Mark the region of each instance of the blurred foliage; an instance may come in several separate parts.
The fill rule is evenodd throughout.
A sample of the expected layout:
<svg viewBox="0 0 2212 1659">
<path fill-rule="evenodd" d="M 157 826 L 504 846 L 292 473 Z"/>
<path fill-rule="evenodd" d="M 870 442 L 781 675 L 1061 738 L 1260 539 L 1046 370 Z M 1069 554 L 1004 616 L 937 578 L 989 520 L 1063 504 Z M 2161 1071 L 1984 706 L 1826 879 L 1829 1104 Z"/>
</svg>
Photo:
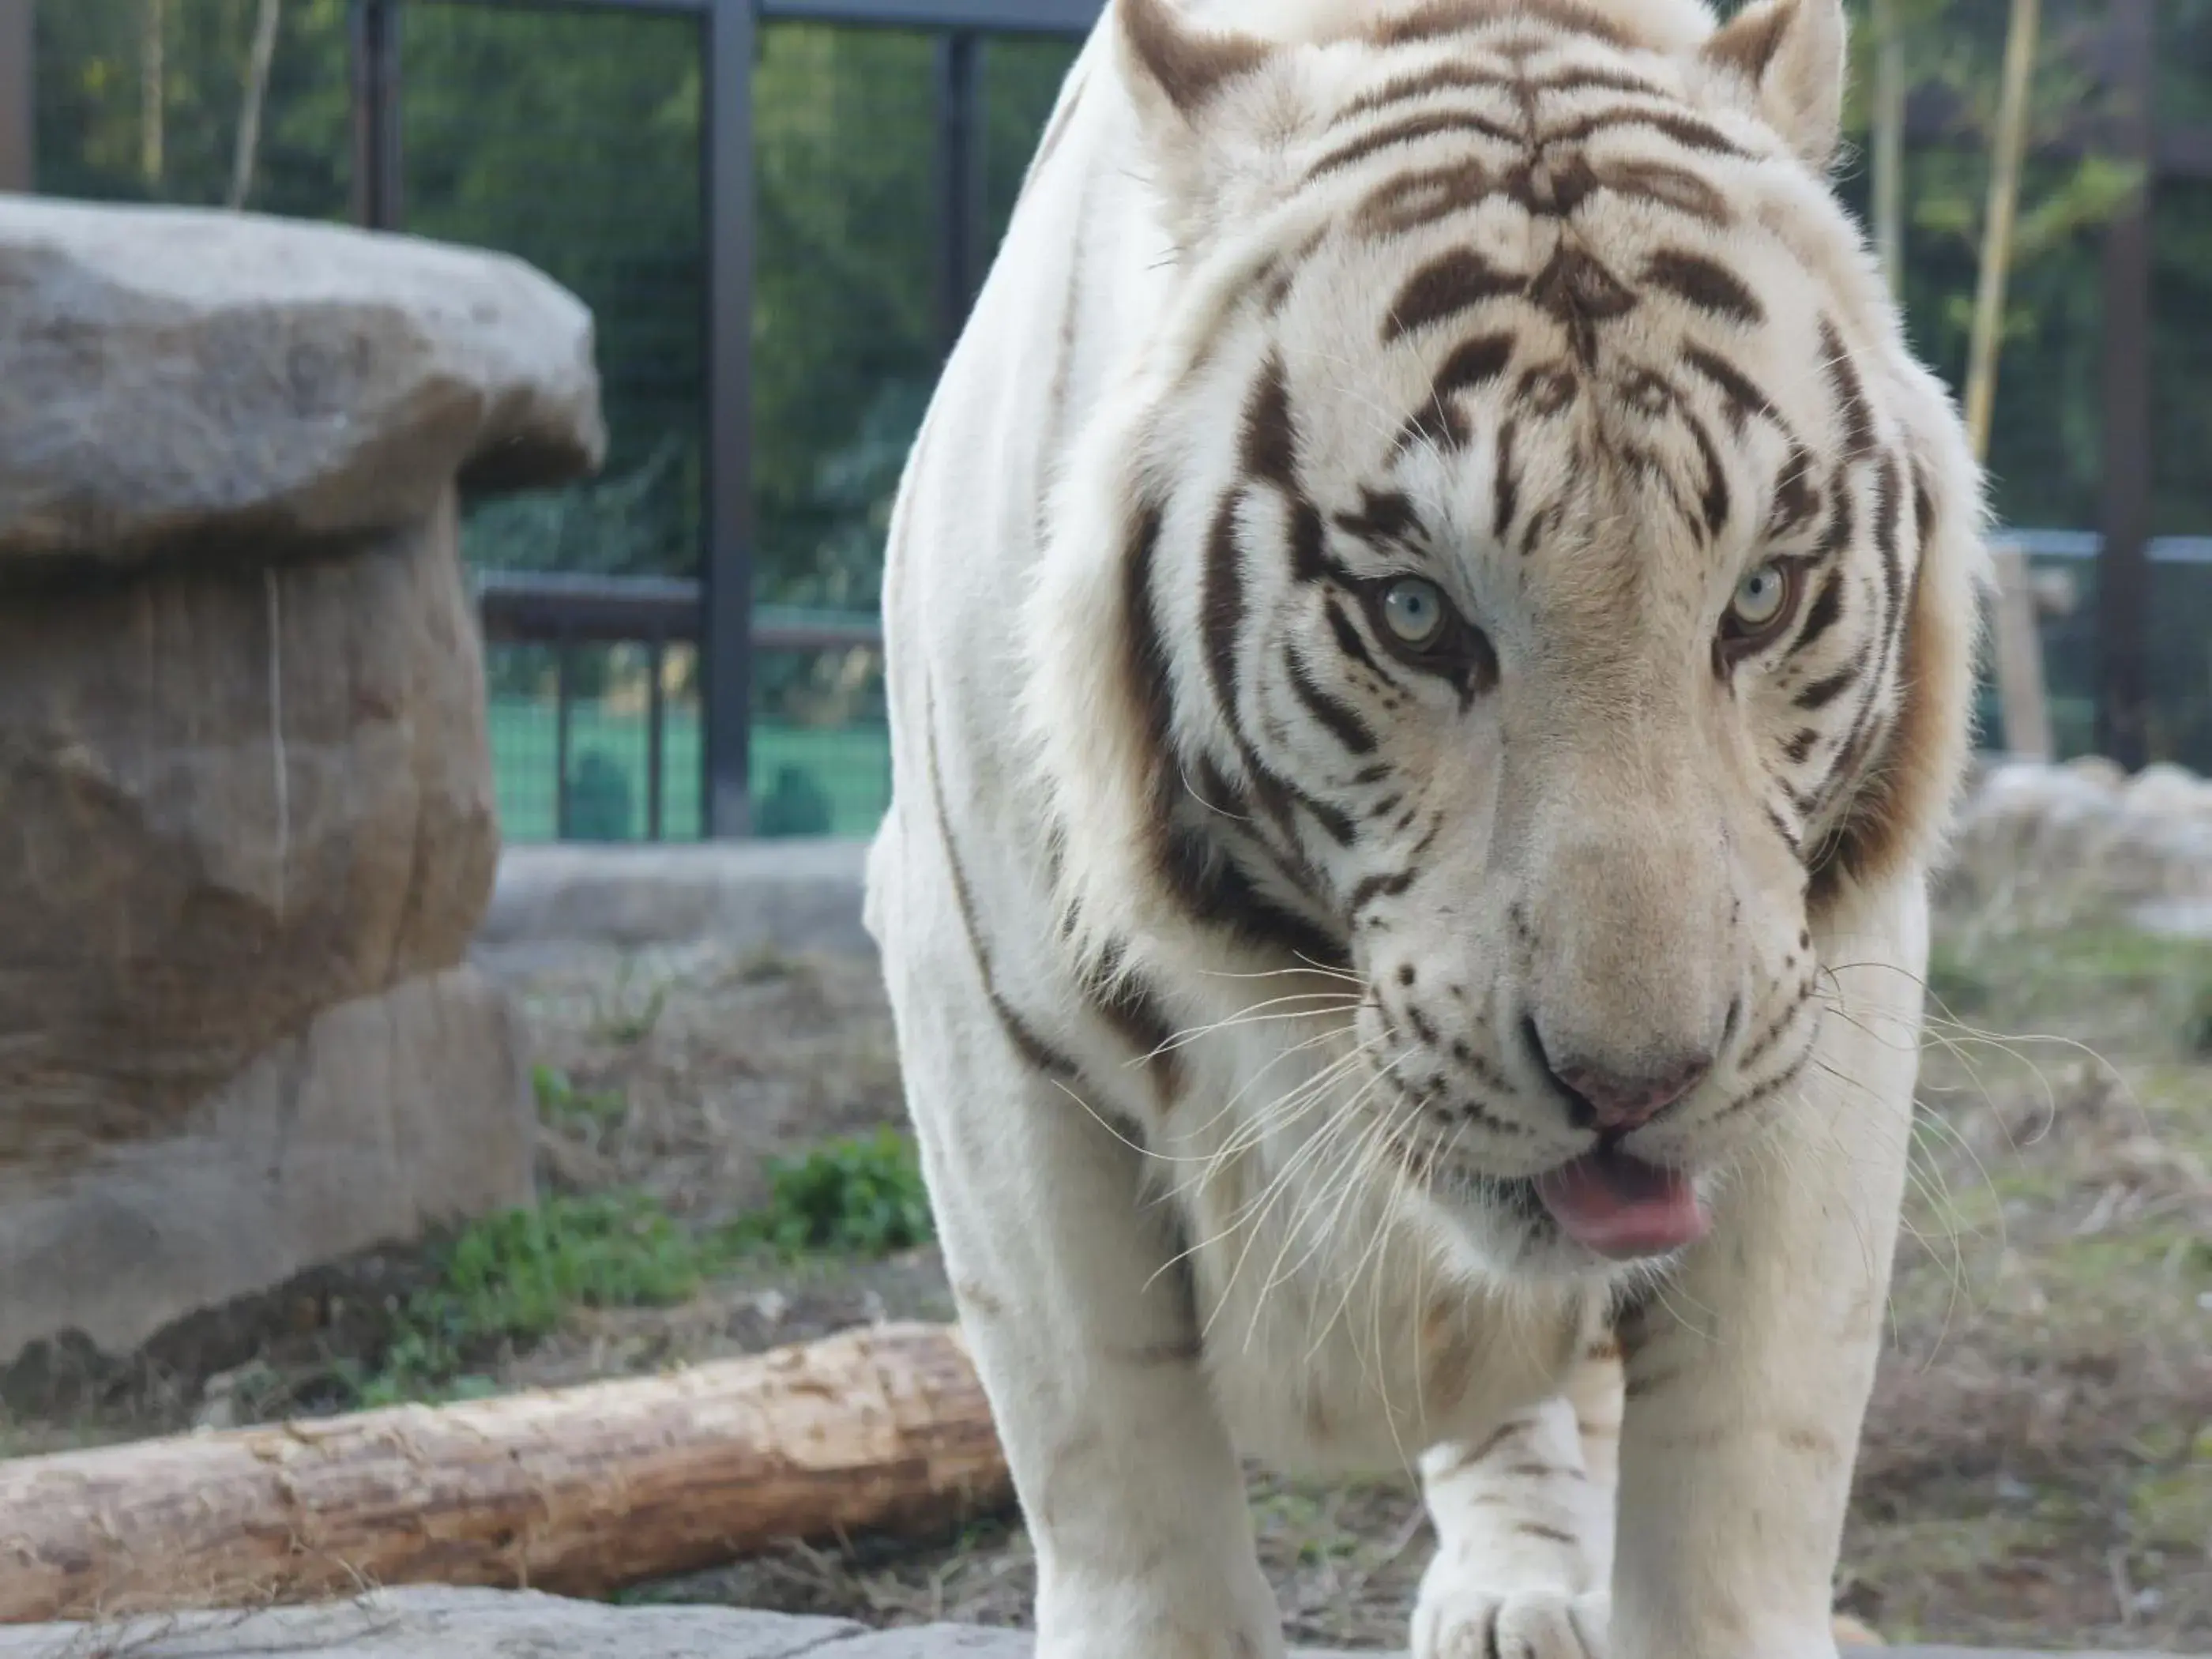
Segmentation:
<svg viewBox="0 0 2212 1659">
<path fill-rule="evenodd" d="M 2069 161 L 2032 160 L 2024 170 L 2009 279 L 1990 459 L 2001 517 L 2015 525 L 2061 527 L 2093 526 L 2100 522 L 2102 299 L 2099 228 L 2130 202 L 2142 182 L 2138 169 L 2092 150 Z M 1914 344 L 1955 387 L 1965 379 L 2010 0 L 1892 0 L 1915 92 L 1949 102 L 1951 143 L 1911 145 L 1905 164 L 1905 304 Z M 2103 95 L 2091 72 L 2104 7 L 2094 0 L 2045 0 L 2029 122 L 2032 147 L 2082 132 L 2100 112 Z M 1845 120 L 1863 163 L 1877 44 L 1869 0 L 1852 0 L 1855 58 Z M 1864 211 L 1870 170 L 1853 164 L 1844 178 L 1844 193 Z"/>
</svg>

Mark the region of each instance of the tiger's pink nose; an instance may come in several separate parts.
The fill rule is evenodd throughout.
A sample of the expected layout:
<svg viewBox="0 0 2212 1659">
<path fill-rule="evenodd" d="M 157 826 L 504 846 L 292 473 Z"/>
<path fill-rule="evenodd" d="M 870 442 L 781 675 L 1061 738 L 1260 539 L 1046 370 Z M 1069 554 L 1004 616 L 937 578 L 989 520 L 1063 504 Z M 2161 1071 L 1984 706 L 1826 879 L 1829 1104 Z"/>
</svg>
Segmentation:
<svg viewBox="0 0 2212 1659">
<path fill-rule="evenodd" d="M 1711 1057 L 1700 1055 L 1646 1075 L 1620 1075 L 1592 1066 L 1569 1065 L 1553 1071 L 1553 1077 L 1579 1109 L 1573 1114 L 1583 1126 L 1621 1133 L 1643 1127 L 1695 1089 L 1711 1073 Z"/>
<path fill-rule="evenodd" d="M 1575 1054 L 1555 1055 L 1545 1041 L 1538 1022 L 1533 1017 L 1523 1020 L 1522 1033 L 1536 1065 L 1567 1100 L 1570 1118 L 1577 1127 L 1622 1134 L 1644 1126 L 1691 1092 L 1710 1075 L 1714 1061 L 1709 1051 L 1658 1066 L 1640 1068 L 1633 1073 L 1594 1062 Z"/>
</svg>

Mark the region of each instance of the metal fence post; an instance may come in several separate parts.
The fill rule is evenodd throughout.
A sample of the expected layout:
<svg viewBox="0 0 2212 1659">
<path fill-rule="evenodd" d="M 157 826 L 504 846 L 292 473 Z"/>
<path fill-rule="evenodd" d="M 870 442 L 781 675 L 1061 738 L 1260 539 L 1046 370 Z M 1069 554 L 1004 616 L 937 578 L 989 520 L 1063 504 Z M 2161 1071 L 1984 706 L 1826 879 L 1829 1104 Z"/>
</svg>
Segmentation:
<svg viewBox="0 0 2212 1659">
<path fill-rule="evenodd" d="M 35 145 L 35 0 L 0 0 L 0 191 L 31 192 L 36 189 Z"/>
<path fill-rule="evenodd" d="M 987 143 L 983 129 L 982 37 L 969 30 L 956 30 L 942 36 L 938 44 L 938 162 L 939 204 L 938 301 L 940 340 L 948 354 L 964 325 L 980 283 L 984 259 Z"/>
<path fill-rule="evenodd" d="M 752 324 L 754 177 L 751 89 L 757 29 L 753 0 L 712 0 L 706 15 L 702 173 L 708 254 L 708 394 L 704 594 L 700 668 L 702 678 L 702 831 L 710 839 L 750 834 L 750 768 L 752 577 L 750 329 Z"/>
<path fill-rule="evenodd" d="M 571 769 L 573 686 L 572 672 L 574 642 L 564 628 L 553 642 L 555 712 L 555 794 L 554 811 L 555 840 L 566 842 L 570 837 L 571 816 L 570 774 Z"/>
<path fill-rule="evenodd" d="M 356 223 L 372 229 L 397 229 L 402 222 L 400 85 L 400 24 L 398 0 L 350 0 L 348 16 L 352 113 L 352 212 Z"/>
<path fill-rule="evenodd" d="M 2103 269 L 2103 543 L 2098 567 L 2098 676 L 2096 744 L 2098 750 L 2132 770 L 2149 762 L 2149 670 L 2147 659 L 2150 573 L 2148 554 L 2154 472 L 2151 372 L 2152 262 L 2150 205 L 2156 159 L 2152 104 L 2155 68 L 2154 0 L 2111 0 L 2108 73 L 2114 105 L 2112 152 L 2143 167 L 2142 189 L 2106 230 Z"/>
<path fill-rule="evenodd" d="M 646 840 L 655 842 L 663 841 L 665 705 L 663 685 L 665 660 L 665 638 L 656 630 L 645 646 L 647 680 L 647 795 Z"/>
</svg>

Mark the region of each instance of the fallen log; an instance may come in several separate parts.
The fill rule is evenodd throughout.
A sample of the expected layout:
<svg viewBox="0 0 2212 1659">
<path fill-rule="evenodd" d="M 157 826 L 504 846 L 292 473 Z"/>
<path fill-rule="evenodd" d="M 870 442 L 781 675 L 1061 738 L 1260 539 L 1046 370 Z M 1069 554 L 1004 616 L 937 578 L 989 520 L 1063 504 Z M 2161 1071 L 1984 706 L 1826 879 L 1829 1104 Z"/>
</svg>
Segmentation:
<svg viewBox="0 0 2212 1659">
<path fill-rule="evenodd" d="M 781 1540 L 942 1525 L 1010 1501 L 1012 1491 L 986 1400 L 956 1328 L 883 1326 L 764 1354 L 653 1376 L 438 1406 L 414 1406 L 0 1462 L 0 1622 L 108 1618 L 187 1608 L 267 1605 L 410 1582 L 541 1589 L 580 1596 L 717 1564 Z"/>
</svg>

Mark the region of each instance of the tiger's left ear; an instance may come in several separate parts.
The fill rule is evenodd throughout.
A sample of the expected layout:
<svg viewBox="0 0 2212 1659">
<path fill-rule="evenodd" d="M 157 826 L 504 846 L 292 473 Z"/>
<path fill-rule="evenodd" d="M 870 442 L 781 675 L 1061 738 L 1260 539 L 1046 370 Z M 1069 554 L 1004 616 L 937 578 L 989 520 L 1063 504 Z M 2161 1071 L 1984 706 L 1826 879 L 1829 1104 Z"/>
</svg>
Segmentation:
<svg viewBox="0 0 2212 1659">
<path fill-rule="evenodd" d="M 1157 143 L 1170 129 L 1194 129 L 1206 106 L 1228 83 L 1260 68 L 1270 55 L 1267 44 L 1247 35 L 1194 28 L 1180 17 L 1170 0 L 1115 0 L 1118 57 L 1122 76 L 1150 136 Z"/>
<path fill-rule="evenodd" d="M 1743 82 L 1754 96 L 1757 112 L 1815 172 L 1826 173 L 1840 143 L 1845 79 L 1848 70 L 1848 28 L 1843 0 L 1758 0 L 1716 32 L 1700 50 L 1706 64 Z"/>
</svg>

